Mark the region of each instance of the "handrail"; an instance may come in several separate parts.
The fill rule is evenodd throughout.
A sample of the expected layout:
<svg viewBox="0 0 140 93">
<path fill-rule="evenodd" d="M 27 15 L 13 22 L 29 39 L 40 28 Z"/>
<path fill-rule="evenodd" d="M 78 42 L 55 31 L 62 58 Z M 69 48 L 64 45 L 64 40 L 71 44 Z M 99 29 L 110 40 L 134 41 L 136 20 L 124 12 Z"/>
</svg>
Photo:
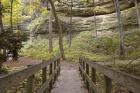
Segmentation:
<svg viewBox="0 0 140 93">
<path fill-rule="evenodd" d="M 38 71 L 42 70 L 42 73 L 43 83 L 41 87 L 41 89 L 44 84 L 46 85 L 43 89 L 43 92 L 38 92 L 39 93 L 43 93 L 45 91 L 46 91 L 47 88 L 46 82 L 48 82 L 47 84 L 49 84 L 48 87 L 51 84 L 52 87 L 52 83 L 49 83 L 52 82 L 54 80 L 55 82 L 56 78 L 53 77 L 57 77 L 60 72 L 60 58 L 58 57 L 53 59 L 46 61 L 42 61 L 41 63 L 34 65 L 22 70 L 12 73 L 2 77 L 0 77 L 0 93 L 4 93 L 6 90 L 16 86 L 22 82 L 26 79 L 27 79 L 27 88 L 26 93 L 33 93 L 33 89 L 32 89 L 34 76 Z M 49 72 L 50 70 L 49 76 L 49 80 L 47 80 L 47 68 L 49 65 Z M 52 88 L 47 89 L 49 90 Z"/>
<path fill-rule="evenodd" d="M 115 70 L 105 66 L 99 64 L 83 57 L 79 58 L 79 68 L 82 78 L 83 76 L 84 81 L 88 79 L 86 75 L 87 75 L 90 77 L 87 72 L 86 74 L 85 76 L 84 71 L 86 72 L 90 71 L 89 70 L 89 66 L 92 70 L 91 74 L 92 72 L 92 74 L 89 82 L 86 82 L 86 84 L 90 82 L 93 82 L 95 85 L 96 80 L 95 75 L 96 77 L 96 70 L 102 73 L 103 75 L 104 73 L 105 83 L 105 87 L 104 89 L 105 93 L 111 93 L 111 89 L 112 85 L 111 86 L 112 81 L 114 81 L 119 84 L 129 89 L 130 92 L 131 90 L 131 93 L 139 93 L 140 91 L 140 78 L 126 73 Z M 98 93 L 97 90 L 98 90 L 96 87 L 96 91 L 94 88 L 94 91 L 96 93 Z M 92 87 L 93 90 L 93 87 L 90 85 L 86 86 L 88 87 Z M 95 89 L 95 86 L 94 87 Z"/>
</svg>

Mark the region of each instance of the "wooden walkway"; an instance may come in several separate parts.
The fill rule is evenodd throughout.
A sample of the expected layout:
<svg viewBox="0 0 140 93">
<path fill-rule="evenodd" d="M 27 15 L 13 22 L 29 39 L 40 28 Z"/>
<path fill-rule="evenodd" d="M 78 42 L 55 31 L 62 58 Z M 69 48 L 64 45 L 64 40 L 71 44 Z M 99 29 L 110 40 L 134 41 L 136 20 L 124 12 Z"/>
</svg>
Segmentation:
<svg viewBox="0 0 140 93">
<path fill-rule="evenodd" d="M 54 89 L 50 92 L 53 93 L 88 93 L 87 89 L 83 86 L 84 84 L 82 83 L 80 75 L 79 76 L 78 65 L 77 68 L 74 64 L 70 63 L 65 63 L 67 62 L 60 64 L 62 65 L 61 68 L 60 76 L 59 76 L 57 81 L 55 85 L 54 84 Z"/>
<path fill-rule="evenodd" d="M 33 65 L 26 68 L 22 70 L 11 73 L 4 76 L 0 77 L 0 93 L 19 93 L 17 92 L 6 92 L 13 87 L 17 89 L 19 85 L 22 85 L 23 87 L 23 83 L 26 82 L 26 84 L 24 84 L 23 91 L 26 91 L 20 93 L 101 93 L 102 89 L 104 91 L 103 93 L 112 93 L 113 85 L 113 83 L 116 83 L 126 88 L 129 92 L 130 93 L 140 93 L 140 78 L 126 73 L 115 70 L 92 61 L 84 57 L 80 57 L 79 60 L 79 64 L 70 63 L 66 62 L 61 62 L 60 57 L 56 57 L 50 60 L 44 61 L 43 61 L 38 64 Z M 100 90 L 97 86 L 97 72 L 99 72 L 102 74 L 104 82 L 103 81 L 104 86 Z M 39 74 L 39 76 L 41 79 L 41 84 L 37 89 L 35 86 L 35 81 L 37 77 L 36 74 Z M 80 76 L 81 74 L 81 78 Z"/>
</svg>

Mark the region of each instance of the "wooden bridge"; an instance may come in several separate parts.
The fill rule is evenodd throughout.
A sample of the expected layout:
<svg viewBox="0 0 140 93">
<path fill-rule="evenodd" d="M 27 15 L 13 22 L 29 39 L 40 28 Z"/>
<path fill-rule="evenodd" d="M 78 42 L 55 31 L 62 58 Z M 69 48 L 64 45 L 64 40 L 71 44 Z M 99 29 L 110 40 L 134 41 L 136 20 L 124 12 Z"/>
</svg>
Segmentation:
<svg viewBox="0 0 140 93">
<path fill-rule="evenodd" d="M 104 91 L 103 93 L 111 93 L 112 87 L 112 82 L 114 82 L 125 87 L 129 90 L 129 93 L 140 93 L 140 78 L 135 76 L 118 71 L 114 70 L 110 68 L 91 61 L 83 57 L 79 58 L 79 62 L 78 67 L 72 68 L 71 64 L 70 66 L 64 65 L 66 62 L 61 63 L 60 61 L 61 61 L 59 57 L 46 61 L 41 61 L 43 62 L 36 65 L 29 66 L 25 69 L 7 75 L 0 78 L 0 93 L 89 93 L 102 93 L 101 91 L 101 89 L 97 88 L 96 83 L 96 70 L 104 75 Z M 19 87 L 19 84 L 23 84 L 24 81 L 26 81 L 25 85 L 24 86 L 24 92 L 10 92 L 7 90 L 9 90 L 13 87 Z M 39 77 L 41 77 L 40 87 L 35 90 L 35 83 L 34 83 L 36 75 L 35 74 L 37 73 L 41 73 Z M 86 86 L 86 88 L 83 87 L 82 82 L 84 82 Z M 78 72 L 79 72 L 82 78 L 79 77 Z M 65 70 L 64 69 L 69 67 L 69 69 Z M 75 83 L 77 84 L 72 84 Z M 79 71 L 78 69 L 79 67 Z M 59 79 L 58 77 L 59 75 Z"/>
</svg>

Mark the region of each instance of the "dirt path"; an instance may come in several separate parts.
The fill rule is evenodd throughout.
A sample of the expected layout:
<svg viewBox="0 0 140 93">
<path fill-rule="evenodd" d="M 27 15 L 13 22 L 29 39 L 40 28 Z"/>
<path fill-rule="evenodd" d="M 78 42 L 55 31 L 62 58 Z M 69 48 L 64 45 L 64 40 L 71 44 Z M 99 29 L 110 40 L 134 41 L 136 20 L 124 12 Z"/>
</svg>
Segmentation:
<svg viewBox="0 0 140 93">
<path fill-rule="evenodd" d="M 88 93 L 86 89 L 84 88 L 83 84 L 79 75 L 78 68 L 75 64 L 65 63 L 66 62 L 62 63 L 61 72 L 59 78 L 58 76 L 58 80 L 54 86 L 54 89 L 50 92 L 53 93 Z"/>
</svg>

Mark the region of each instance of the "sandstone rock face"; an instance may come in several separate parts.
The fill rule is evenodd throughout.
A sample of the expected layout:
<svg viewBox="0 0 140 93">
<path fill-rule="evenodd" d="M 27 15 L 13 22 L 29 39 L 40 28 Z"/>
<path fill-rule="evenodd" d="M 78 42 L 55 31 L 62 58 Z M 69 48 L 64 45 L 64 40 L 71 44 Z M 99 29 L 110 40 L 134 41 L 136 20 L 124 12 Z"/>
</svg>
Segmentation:
<svg viewBox="0 0 140 93">
<path fill-rule="evenodd" d="M 84 2 L 72 1 L 74 2 L 73 4 L 72 15 L 75 16 L 79 16 L 86 17 L 93 16 L 95 11 L 96 15 L 100 15 L 109 14 L 115 12 L 115 8 L 114 4 L 112 0 L 94 0 L 96 1 L 95 4 L 95 8 L 92 2 L 88 4 L 82 3 Z M 71 14 L 71 12 L 70 8 L 71 4 L 70 2 L 62 1 L 64 3 L 58 4 L 57 9 L 58 12 L 65 13 L 67 16 Z M 133 0 L 119 0 L 120 4 L 121 11 L 122 10 L 127 9 L 134 6 L 134 4 Z M 136 0 L 139 2 L 140 2 L 140 0 Z"/>
<path fill-rule="evenodd" d="M 96 16 L 96 23 L 97 23 L 96 27 L 97 31 L 117 31 L 117 20 L 116 13 L 111 13 L 113 14 L 100 15 Z M 94 16 L 90 16 L 92 17 L 73 17 L 72 30 L 70 31 L 74 32 L 89 31 L 94 31 L 95 29 L 94 21 L 95 22 Z M 133 8 L 130 8 L 121 12 L 122 13 L 122 17 L 123 23 L 124 31 L 131 31 L 133 29 L 134 31 L 137 27 L 138 29 L 138 24 L 136 12 L 136 10 L 133 6 Z M 61 19 L 62 21 L 68 23 L 64 20 L 63 20 L 64 18 Z M 65 19 L 69 19 L 67 16 Z"/>
<path fill-rule="evenodd" d="M 67 5 L 63 4 L 63 2 L 61 6 L 58 2 L 57 6 L 59 13 L 63 15 L 59 15 L 59 18 L 63 27 L 63 32 L 66 33 L 70 33 L 68 32 L 75 33 L 83 31 L 91 31 L 95 32 L 95 27 L 99 33 L 100 32 L 105 32 L 107 31 L 116 32 L 118 31 L 117 24 L 117 19 L 113 3 L 112 4 L 112 0 L 96 0 L 96 7 L 102 6 L 101 7 L 106 9 L 109 10 L 113 9 L 113 11 L 111 12 L 105 13 L 101 15 L 98 15 L 96 11 L 96 28 L 95 26 L 95 19 L 93 15 L 93 11 L 88 12 L 82 11 L 85 9 L 90 9 L 95 8 L 91 5 L 93 4 L 87 5 L 85 5 L 78 0 L 75 0 L 73 6 L 73 11 L 72 23 L 70 23 L 70 17 L 66 15 L 68 12 L 67 8 L 69 9 L 68 7 L 66 8 Z M 134 30 L 138 28 L 138 24 L 136 11 L 135 7 L 131 7 L 130 9 L 130 6 L 133 6 L 133 2 L 128 0 L 120 0 L 120 4 L 122 8 L 122 16 L 121 14 L 124 26 L 123 24 L 124 31 L 129 31 Z M 40 33 L 48 33 L 48 19 L 45 19 L 45 22 L 38 27 L 39 28 L 37 32 Z M 55 24 L 55 22 L 53 19 L 53 31 L 54 33 L 58 33 L 58 31 Z M 90 14 L 88 13 L 92 14 L 90 16 L 88 15 L 87 17 L 87 13 Z M 65 3 L 70 4 L 70 2 L 66 2 L 65 0 Z M 86 17 L 80 16 L 82 15 L 86 15 Z M 66 11 L 63 10 L 67 9 L 66 10 Z M 103 9 L 99 10 L 102 11 L 102 10 Z M 125 9 L 124 7 L 125 5 Z M 61 10 L 62 8 L 62 12 Z M 140 7 L 140 4 L 139 5 Z M 79 8 L 80 7 L 82 8 Z M 124 9 L 126 10 L 123 10 Z"/>
</svg>

